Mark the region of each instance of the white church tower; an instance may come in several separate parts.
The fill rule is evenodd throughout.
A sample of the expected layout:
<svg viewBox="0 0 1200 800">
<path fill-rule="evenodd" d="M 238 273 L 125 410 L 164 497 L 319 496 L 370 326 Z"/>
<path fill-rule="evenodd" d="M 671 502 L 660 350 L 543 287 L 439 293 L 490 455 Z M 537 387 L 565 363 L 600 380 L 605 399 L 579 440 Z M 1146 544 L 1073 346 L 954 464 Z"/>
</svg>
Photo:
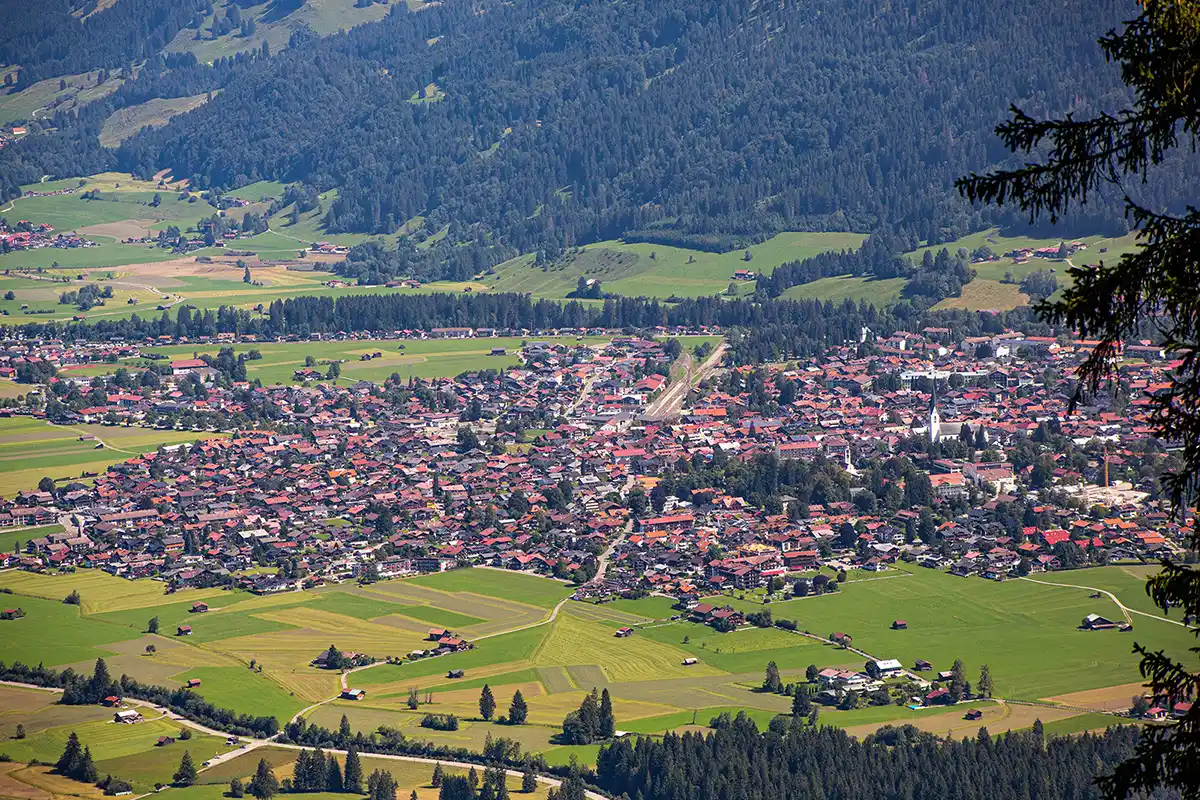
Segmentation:
<svg viewBox="0 0 1200 800">
<path fill-rule="evenodd" d="M 941 424 L 940 415 L 937 408 L 937 393 L 936 378 L 931 372 L 931 379 L 933 382 L 929 410 L 929 438 L 930 442 L 936 442 L 940 441 L 941 435 Z"/>
</svg>

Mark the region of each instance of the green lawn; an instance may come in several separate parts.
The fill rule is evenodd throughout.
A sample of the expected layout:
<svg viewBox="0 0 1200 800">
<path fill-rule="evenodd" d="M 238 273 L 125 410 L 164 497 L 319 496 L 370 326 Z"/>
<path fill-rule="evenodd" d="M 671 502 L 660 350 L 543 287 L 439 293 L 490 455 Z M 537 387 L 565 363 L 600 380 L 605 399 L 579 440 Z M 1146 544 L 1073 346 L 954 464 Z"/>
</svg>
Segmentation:
<svg viewBox="0 0 1200 800">
<path fill-rule="evenodd" d="M 523 573 L 477 568 L 465 568 L 413 578 L 408 581 L 417 585 L 450 592 L 466 592 L 534 605 L 549 609 L 571 594 L 571 588 L 566 584 L 549 579 Z"/>
<path fill-rule="evenodd" d="M 9 663 L 19 661 L 32 665 L 42 662 L 49 666 L 63 665 L 108 655 L 112 652 L 105 645 L 137 638 L 141 635 L 139 632 L 103 623 L 80 616 L 79 606 L 67 605 L 58 600 L 41 599 L 24 595 L 6 595 L 0 595 L 0 604 L 5 608 L 19 607 L 26 612 L 25 618 L 0 622 L 0 658 Z M 72 590 L 64 581 L 62 595 L 66 596 Z"/>
<path fill-rule="evenodd" d="M 256 715 L 274 716 L 283 724 L 309 703 L 296 698 L 265 675 L 244 667 L 200 667 L 192 669 L 177 677 L 181 683 L 194 678 L 201 679 L 201 685 L 195 691 L 214 705 Z"/>
</svg>

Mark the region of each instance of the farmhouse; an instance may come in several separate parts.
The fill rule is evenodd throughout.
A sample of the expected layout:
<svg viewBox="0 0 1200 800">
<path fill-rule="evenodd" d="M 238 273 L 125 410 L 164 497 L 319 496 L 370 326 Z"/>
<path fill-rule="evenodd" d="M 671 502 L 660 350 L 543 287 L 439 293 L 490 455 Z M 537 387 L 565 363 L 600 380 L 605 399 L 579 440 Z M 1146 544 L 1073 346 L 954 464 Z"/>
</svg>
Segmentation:
<svg viewBox="0 0 1200 800">
<path fill-rule="evenodd" d="M 875 666 L 885 678 L 899 674 L 903 671 L 901 662 L 896 659 L 886 659 L 873 662 Z"/>
<path fill-rule="evenodd" d="M 634 632 L 633 628 L 627 627 L 621 627 L 615 632 L 614 636 L 618 638 L 625 638 L 631 636 Z"/>
<path fill-rule="evenodd" d="M 366 694 L 365 690 L 355 688 L 353 689 L 347 689 L 342 692 L 340 696 L 343 699 L 356 701 L 365 698 Z"/>
<path fill-rule="evenodd" d="M 192 631 L 192 627 L 189 625 L 181 625 L 177 627 L 177 631 L 176 635 L 179 636 L 191 635 Z"/>
<path fill-rule="evenodd" d="M 142 716 L 137 710 L 133 709 L 118 710 L 114 715 L 114 721 L 120 723 L 133 724 L 142 721 Z"/>
<path fill-rule="evenodd" d="M 190 609 L 191 613 L 204 613 L 208 611 L 209 607 L 207 603 L 200 601 L 194 603 Z"/>
</svg>

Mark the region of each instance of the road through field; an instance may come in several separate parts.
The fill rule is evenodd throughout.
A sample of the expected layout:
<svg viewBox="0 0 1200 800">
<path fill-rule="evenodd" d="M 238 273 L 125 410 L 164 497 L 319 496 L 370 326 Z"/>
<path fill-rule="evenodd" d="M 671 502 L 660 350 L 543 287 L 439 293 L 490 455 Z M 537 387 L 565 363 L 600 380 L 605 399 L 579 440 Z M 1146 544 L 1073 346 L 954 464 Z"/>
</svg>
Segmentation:
<svg viewBox="0 0 1200 800">
<path fill-rule="evenodd" d="M 1114 602 L 1123 614 L 1126 622 L 1132 625 L 1133 621 L 1131 615 L 1133 614 L 1183 627 L 1188 628 L 1184 623 L 1126 607 L 1112 592 L 1100 588 L 1074 584 L 1057 583 L 1024 577 L 1021 580 L 1052 587 L 1069 588 L 1092 591 L 1106 596 Z"/>
</svg>

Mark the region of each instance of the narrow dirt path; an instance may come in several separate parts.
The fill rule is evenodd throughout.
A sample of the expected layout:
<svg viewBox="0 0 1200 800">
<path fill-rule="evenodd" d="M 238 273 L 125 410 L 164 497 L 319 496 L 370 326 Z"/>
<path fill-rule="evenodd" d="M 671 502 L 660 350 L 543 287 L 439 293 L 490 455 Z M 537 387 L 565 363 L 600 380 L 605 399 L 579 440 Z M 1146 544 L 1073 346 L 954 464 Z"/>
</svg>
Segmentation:
<svg viewBox="0 0 1200 800">
<path fill-rule="evenodd" d="M 1190 629 L 1186 624 L 1164 617 L 1126 607 L 1112 592 L 1096 587 L 1039 580 L 1027 577 L 1019 578 L 1032 583 L 1053 587 L 1068 588 L 1090 591 L 1104 595 L 1115 603 L 1124 616 L 1126 622 L 1132 625 L 1132 618 L 1133 614 Z"/>
</svg>

